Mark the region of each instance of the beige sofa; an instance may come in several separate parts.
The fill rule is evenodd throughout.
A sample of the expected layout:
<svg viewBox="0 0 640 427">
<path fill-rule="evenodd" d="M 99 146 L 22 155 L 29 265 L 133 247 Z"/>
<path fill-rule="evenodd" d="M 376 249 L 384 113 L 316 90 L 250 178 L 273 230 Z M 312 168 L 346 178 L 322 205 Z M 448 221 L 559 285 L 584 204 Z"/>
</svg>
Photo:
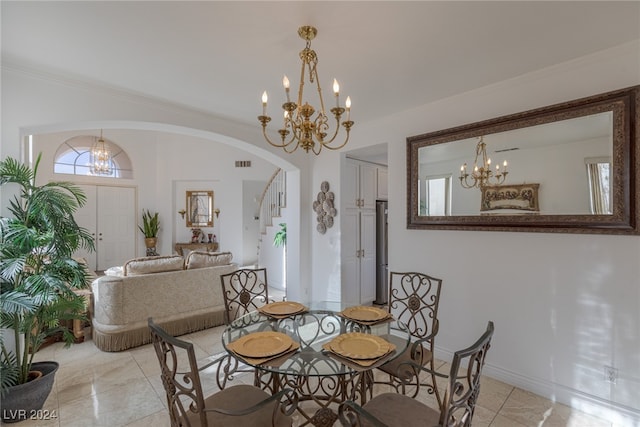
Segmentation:
<svg viewBox="0 0 640 427">
<path fill-rule="evenodd" d="M 94 344 L 103 351 L 119 351 L 145 344 L 150 342 L 147 320 L 150 316 L 166 330 L 173 335 L 179 335 L 223 324 L 224 320 L 224 301 L 221 288 L 220 275 L 235 271 L 238 265 L 231 263 L 231 254 L 227 253 L 210 254 L 205 252 L 192 252 L 185 261 L 179 256 L 138 258 L 125 263 L 119 275 L 108 275 L 97 278 L 92 284 L 93 299 L 92 331 Z"/>
</svg>

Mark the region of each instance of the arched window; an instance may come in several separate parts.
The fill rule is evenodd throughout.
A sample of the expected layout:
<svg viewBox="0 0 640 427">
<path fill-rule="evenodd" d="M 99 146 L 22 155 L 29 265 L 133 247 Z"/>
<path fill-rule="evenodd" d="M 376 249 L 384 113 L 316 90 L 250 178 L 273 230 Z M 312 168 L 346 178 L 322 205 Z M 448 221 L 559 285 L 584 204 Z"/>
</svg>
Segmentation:
<svg viewBox="0 0 640 427">
<path fill-rule="evenodd" d="M 133 175 L 131 162 L 127 154 L 123 149 L 113 142 L 104 138 L 105 144 L 109 149 L 112 154 L 112 167 L 109 174 L 96 174 L 92 172 L 90 158 L 90 151 L 97 141 L 97 137 L 88 135 L 79 135 L 71 138 L 63 142 L 58 148 L 54 157 L 54 173 L 61 174 L 66 174 L 132 179 Z"/>
</svg>

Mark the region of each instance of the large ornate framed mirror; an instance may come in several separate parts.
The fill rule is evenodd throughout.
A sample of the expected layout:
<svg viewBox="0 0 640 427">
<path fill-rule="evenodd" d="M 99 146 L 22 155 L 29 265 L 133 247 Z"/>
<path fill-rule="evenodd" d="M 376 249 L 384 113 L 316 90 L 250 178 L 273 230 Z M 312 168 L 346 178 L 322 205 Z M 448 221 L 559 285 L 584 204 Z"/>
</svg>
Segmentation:
<svg viewBox="0 0 640 427">
<path fill-rule="evenodd" d="M 407 227 L 411 229 L 489 230 L 547 232 L 617 234 L 639 234 L 640 211 L 638 197 L 640 182 L 638 151 L 640 101 L 639 96 L 640 86 L 628 88 L 515 114 L 407 138 Z M 490 177 L 483 173 L 483 166 L 488 166 L 491 171 Z M 482 161 L 483 150 L 491 164 Z M 474 160 L 480 169 L 474 171 Z"/>
<path fill-rule="evenodd" d="M 186 198 L 187 212 L 186 227 L 213 227 L 213 205 L 214 207 L 213 191 L 186 191 Z"/>
</svg>

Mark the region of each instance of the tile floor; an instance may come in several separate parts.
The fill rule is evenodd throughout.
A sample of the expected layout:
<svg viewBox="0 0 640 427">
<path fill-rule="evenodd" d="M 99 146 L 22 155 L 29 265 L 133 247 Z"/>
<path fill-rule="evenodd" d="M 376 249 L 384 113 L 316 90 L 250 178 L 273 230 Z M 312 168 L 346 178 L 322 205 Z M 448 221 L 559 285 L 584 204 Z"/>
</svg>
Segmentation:
<svg viewBox="0 0 640 427">
<path fill-rule="evenodd" d="M 43 426 L 69 427 L 106 426 L 149 426 L 160 427 L 169 426 L 165 397 L 159 376 L 159 365 L 151 344 L 117 353 L 109 353 L 98 350 L 90 339 L 66 349 L 62 343 L 56 343 L 41 350 L 35 357 L 39 360 L 56 360 L 61 364 L 55 379 L 54 388 L 43 409 L 56 417 L 50 420 L 28 420 L 15 425 L 22 427 Z M 620 427 L 607 421 L 591 416 L 488 377 L 484 377 L 480 396 L 473 422 L 473 426 L 508 427 L 536 426 L 607 427 Z M 224 327 L 220 326 L 181 337 L 194 343 L 197 357 L 201 364 L 209 356 L 223 351 L 221 336 Z M 209 379 L 203 379 L 205 393 L 216 391 L 214 370 Z M 252 376 L 245 376 L 236 380 L 251 383 Z M 446 364 L 441 361 L 439 369 L 447 371 Z M 433 401 L 432 395 L 422 399 L 428 403 Z"/>
</svg>

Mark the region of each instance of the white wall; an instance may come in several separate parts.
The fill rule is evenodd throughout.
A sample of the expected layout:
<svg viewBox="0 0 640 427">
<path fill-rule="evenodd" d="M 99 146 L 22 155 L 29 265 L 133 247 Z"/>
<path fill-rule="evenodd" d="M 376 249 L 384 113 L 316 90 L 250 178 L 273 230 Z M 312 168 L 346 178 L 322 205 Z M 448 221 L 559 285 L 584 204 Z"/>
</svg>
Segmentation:
<svg viewBox="0 0 640 427">
<path fill-rule="evenodd" d="M 155 200 L 164 204 L 171 188 L 190 190 L 214 190 L 214 208 L 220 209 L 219 217 L 214 215 L 214 228 L 203 228 L 203 232 L 215 234 L 219 243 L 219 250 L 232 252 L 236 263 L 241 265 L 245 263 L 243 233 L 243 180 L 267 180 L 275 169 L 274 165 L 253 154 L 245 152 L 224 144 L 216 144 L 208 141 L 176 135 L 161 133 L 158 137 L 157 171 Z M 189 241 L 191 236 L 190 229 L 178 214 L 179 210 L 186 208 L 184 191 L 178 189 L 170 214 L 178 223 L 174 235 L 174 241 Z M 252 162 L 252 168 L 235 168 L 235 160 L 248 160 Z"/>
<path fill-rule="evenodd" d="M 279 223 L 288 223 L 288 213 L 286 208 L 282 208 L 282 217 L 274 217 L 272 226 L 267 226 L 265 233 L 261 235 L 259 259 L 259 266 L 267 268 L 268 273 L 268 281 L 270 286 L 282 290 L 286 290 L 286 275 L 284 271 L 286 267 L 285 258 L 286 255 L 284 247 L 275 247 L 273 244 L 275 234 L 280 230 Z"/>
<path fill-rule="evenodd" d="M 341 196 L 340 158 L 345 155 L 341 152 L 324 150 L 314 161 L 311 179 L 312 181 L 311 188 L 302 202 L 302 218 L 306 219 L 313 238 L 311 249 L 310 260 L 313 265 L 312 269 L 313 273 L 312 297 L 313 301 L 339 301 L 341 294 L 341 275 L 340 252 L 341 232 L 340 225 L 344 207 L 340 204 Z M 337 210 L 337 214 L 334 218 L 334 225 L 323 234 L 316 231 L 317 215 L 313 210 L 313 202 L 316 198 L 322 181 L 327 181 L 335 195 L 334 206 Z"/>
<path fill-rule="evenodd" d="M 243 206 L 242 210 L 243 222 L 243 244 L 244 264 L 257 264 L 258 260 L 258 241 L 260 234 L 259 218 L 259 199 L 266 186 L 268 181 L 257 181 L 245 180 L 243 183 Z"/>
<path fill-rule="evenodd" d="M 389 150 L 389 266 L 391 271 L 422 271 L 444 280 L 439 314 L 440 330 L 436 343 L 438 357 L 449 359 L 452 352 L 469 344 L 483 331 L 488 320 L 495 321 L 496 331 L 486 370 L 487 374 L 574 406 L 602 404 L 583 408 L 594 412 L 605 411 L 610 404 L 615 411 L 604 416 L 615 421 L 634 416 L 640 422 L 640 262 L 640 236 L 624 236 L 465 231 L 408 230 L 406 224 L 406 137 L 448 128 L 640 84 L 640 43 L 631 43 L 617 48 L 397 114 L 374 123 L 358 124 L 356 116 L 350 149 L 386 142 Z M 339 254 L 326 248 L 330 236 L 314 236 L 314 278 L 314 290 L 325 286 L 332 265 L 339 263 Z M 338 158 L 325 156 L 314 163 L 313 188 L 317 187 L 323 176 L 339 172 Z M 603 381 L 603 365 L 619 368 L 619 379 L 615 385 Z"/>
<path fill-rule="evenodd" d="M 267 268 L 269 285 L 280 290 L 286 290 L 286 295 L 289 300 L 295 300 L 309 302 L 310 282 L 300 281 L 297 278 L 302 267 L 303 259 L 307 259 L 300 251 L 300 240 L 292 237 L 300 234 L 300 210 L 296 205 L 292 206 L 289 202 L 291 194 L 300 194 L 300 177 L 294 173 L 290 172 L 285 175 L 287 193 L 286 206 L 280 209 L 280 217 L 274 217 L 271 225 L 266 227 L 265 233 L 261 235 L 259 258 L 259 266 Z M 275 247 L 273 243 L 275 235 L 280 229 L 279 223 L 285 223 L 287 228 L 287 247 Z M 306 201 L 306 195 L 301 198 Z"/>
</svg>

